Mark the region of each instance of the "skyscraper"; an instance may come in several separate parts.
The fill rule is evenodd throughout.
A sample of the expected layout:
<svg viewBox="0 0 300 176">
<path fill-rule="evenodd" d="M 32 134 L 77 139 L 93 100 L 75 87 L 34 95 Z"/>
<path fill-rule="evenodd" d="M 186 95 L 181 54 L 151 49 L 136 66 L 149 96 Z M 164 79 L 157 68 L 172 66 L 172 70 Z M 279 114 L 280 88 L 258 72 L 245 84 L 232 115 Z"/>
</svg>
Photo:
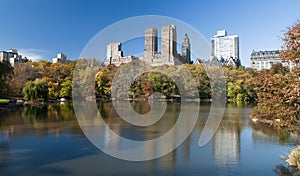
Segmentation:
<svg viewBox="0 0 300 176">
<path fill-rule="evenodd" d="M 145 45 L 144 54 L 144 58 L 147 59 L 153 59 L 158 50 L 158 35 L 157 28 L 147 28 L 145 32 L 145 40 L 144 47 Z"/>
<path fill-rule="evenodd" d="M 226 31 L 224 30 L 219 30 L 221 31 L 217 31 L 217 35 L 213 36 L 211 39 L 211 43 L 212 53 L 211 53 L 213 57 L 215 57 L 219 60 L 223 60 L 227 61 L 230 59 L 239 60 L 239 37 L 236 35 L 234 35 L 228 36 Z"/>
<path fill-rule="evenodd" d="M 187 34 L 186 33 L 182 43 L 182 49 L 181 47 L 182 51 L 181 52 L 182 56 L 186 63 L 189 63 L 187 64 L 191 63 L 191 47 L 189 38 Z"/>
<path fill-rule="evenodd" d="M 162 48 L 161 52 L 163 59 L 164 60 L 173 61 L 175 56 L 176 58 L 177 56 L 177 38 L 176 27 L 177 26 L 173 25 L 162 26 L 162 33 L 161 37 L 162 43 Z"/>
</svg>

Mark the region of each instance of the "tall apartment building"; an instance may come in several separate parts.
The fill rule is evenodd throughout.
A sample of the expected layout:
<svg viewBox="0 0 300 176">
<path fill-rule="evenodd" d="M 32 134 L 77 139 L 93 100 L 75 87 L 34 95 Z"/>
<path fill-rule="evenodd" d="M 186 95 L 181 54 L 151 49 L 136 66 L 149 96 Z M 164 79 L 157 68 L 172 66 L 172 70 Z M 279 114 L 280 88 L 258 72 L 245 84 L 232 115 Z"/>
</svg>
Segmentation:
<svg viewBox="0 0 300 176">
<path fill-rule="evenodd" d="M 296 66 L 294 62 L 286 61 L 281 59 L 279 50 L 261 51 L 255 51 L 253 50 L 251 54 L 251 67 L 254 69 L 260 70 L 265 69 L 269 69 L 271 68 L 273 64 L 280 63 L 284 66 L 290 69 L 291 69 Z"/>
<path fill-rule="evenodd" d="M 240 63 L 239 52 L 239 37 L 236 35 L 227 35 L 227 34 L 226 30 L 218 30 L 216 35 L 211 38 L 211 54 L 213 58 L 217 58 L 220 62 L 228 63 L 232 63 L 232 62 L 236 63 Z"/>
</svg>

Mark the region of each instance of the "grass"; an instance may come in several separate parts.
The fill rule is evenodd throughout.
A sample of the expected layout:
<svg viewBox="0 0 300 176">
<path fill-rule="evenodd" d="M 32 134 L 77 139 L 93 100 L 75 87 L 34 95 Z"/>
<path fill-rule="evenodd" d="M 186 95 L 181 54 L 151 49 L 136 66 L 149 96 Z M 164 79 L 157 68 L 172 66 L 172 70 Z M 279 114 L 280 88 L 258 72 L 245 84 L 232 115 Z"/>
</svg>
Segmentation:
<svg viewBox="0 0 300 176">
<path fill-rule="evenodd" d="M 0 104 L 5 104 L 9 103 L 10 100 L 8 99 L 0 99 Z"/>
</svg>

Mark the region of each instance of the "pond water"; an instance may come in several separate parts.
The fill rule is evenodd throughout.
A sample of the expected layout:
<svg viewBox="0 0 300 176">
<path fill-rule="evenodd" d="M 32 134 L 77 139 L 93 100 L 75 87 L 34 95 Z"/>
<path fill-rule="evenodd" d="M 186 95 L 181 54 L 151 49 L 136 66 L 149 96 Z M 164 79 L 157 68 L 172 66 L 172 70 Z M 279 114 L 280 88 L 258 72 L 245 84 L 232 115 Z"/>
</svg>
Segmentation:
<svg viewBox="0 0 300 176">
<path fill-rule="evenodd" d="M 104 153 L 92 144 L 83 133 L 78 123 L 71 103 L 55 103 L 36 107 L 26 106 L 19 111 L 0 113 L 0 175 L 108 175 L 239 175 L 289 175 L 293 171 L 287 168 L 281 156 L 286 156 L 300 141 L 299 136 L 291 136 L 283 132 L 276 132 L 266 126 L 249 122 L 250 105 L 240 105 L 228 104 L 222 121 L 215 135 L 206 145 L 199 147 L 198 142 L 210 109 L 210 103 L 201 104 L 199 117 L 196 125 L 189 137 L 174 151 L 160 158 L 142 162 L 135 162 L 116 159 Z M 180 104 L 175 102 L 169 102 L 163 118 L 154 125 L 146 127 L 138 127 L 129 124 L 119 118 L 110 101 L 105 103 L 98 103 L 98 107 L 106 123 L 117 133 L 127 138 L 137 140 L 153 139 L 166 133 L 176 122 L 180 109 Z M 132 102 L 132 107 L 138 112 L 144 114 L 150 110 L 149 104 L 145 102 Z M 155 152 L 157 146 L 150 146 L 145 152 Z M 119 143 L 110 139 L 114 147 L 118 147 Z M 196 106 L 191 102 L 189 106 Z"/>
</svg>

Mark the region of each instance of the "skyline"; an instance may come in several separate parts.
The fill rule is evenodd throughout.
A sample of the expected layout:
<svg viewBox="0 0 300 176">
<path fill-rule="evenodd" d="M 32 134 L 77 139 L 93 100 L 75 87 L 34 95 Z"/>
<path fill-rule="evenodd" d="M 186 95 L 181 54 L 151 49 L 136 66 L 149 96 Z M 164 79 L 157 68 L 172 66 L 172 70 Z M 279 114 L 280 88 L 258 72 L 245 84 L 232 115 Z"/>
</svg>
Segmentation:
<svg viewBox="0 0 300 176">
<path fill-rule="evenodd" d="M 229 35 L 238 35 L 240 40 L 240 57 L 243 66 L 250 67 L 250 55 L 253 50 L 274 50 L 279 49 L 282 44 L 281 38 L 285 30 L 300 18 L 299 1 L 293 0 L 287 2 L 282 0 L 272 1 L 236 1 L 229 3 L 226 1 L 191 1 L 185 2 L 161 1 L 137 1 L 133 0 L 129 1 L 102 1 L 74 2 L 69 0 L 61 1 L 56 0 L 52 1 L 45 1 L 29 0 L 25 1 L 9 0 L 3 0 L 1 3 L 3 8 L 0 16 L 2 20 L 2 24 L 0 30 L 0 50 L 7 50 L 11 48 L 17 48 L 20 54 L 26 56 L 30 59 L 44 59 L 49 61 L 59 53 L 67 54 L 68 58 L 72 60 L 78 58 L 85 45 L 100 31 L 112 24 L 124 19 L 136 16 L 149 15 L 160 15 L 175 18 L 187 23 L 201 32 L 209 43 L 212 36 L 216 34 L 217 30 L 225 29 Z M 192 45 L 192 50 L 196 49 Z"/>
</svg>

